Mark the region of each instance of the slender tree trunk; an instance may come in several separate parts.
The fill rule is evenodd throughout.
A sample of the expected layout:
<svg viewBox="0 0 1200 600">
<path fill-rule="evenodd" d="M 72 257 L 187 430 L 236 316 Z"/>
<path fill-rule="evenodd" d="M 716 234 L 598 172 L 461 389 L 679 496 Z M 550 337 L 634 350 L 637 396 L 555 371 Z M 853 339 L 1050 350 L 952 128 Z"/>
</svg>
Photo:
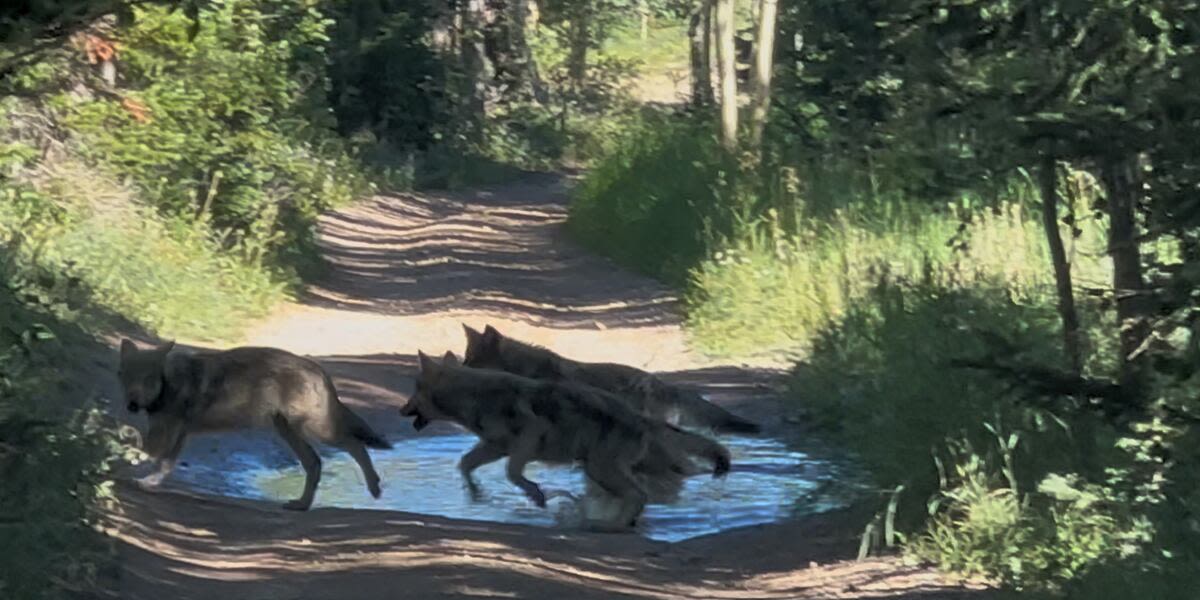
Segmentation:
<svg viewBox="0 0 1200 600">
<path fill-rule="evenodd" d="M 703 35 L 702 39 L 704 62 L 708 70 L 706 76 L 708 87 L 705 93 L 710 106 L 715 103 L 715 69 L 716 61 L 715 57 L 714 36 L 715 25 L 713 16 L 715 11 L 715 0 L 701 0 L 702 6 Z"/>
<path fill-rule="evenodd" d="M 540 79 L 536 61 L 529 43 L 529 38 L 532 31 L 530 24 L 530 8 L 531 0 L 510 0 L 511 12 L 511 22 L 510 26 L 513 51 L 516 60 L 514 85 L 521 96 L 534 98 L 538 102 L 547 102 L 545 89 Z"/>
<path fill-rule="evenodd" d="M 637 0 L 637 10 L 639 15 L 640 29 L 640 40 L 644 42 L 648 39 L 650 20 L 650 11 L 648 5 L 647 0 Z"/>
<path fill-rule="evenodd" d="M 483 140 L 484 124 L 486 119 L 487 75 L 487 61 L 484 42 L 483 28 L 485 21 L 485 0 L 463 0 L 459 3 L 460 9 L 460 54 L 462 61 L 464 85 L 463 112 L 463 122 L 467 139 L 473 143 L 480 144 Z"/>
<path fill-rule="evenodd" d="M 1072 375 L 1083 376 L 1083 349 L 1084 336 L 1075 302 L 1071 268 L 1058 223 L 1058 192 L 1057 161 L 1054 152 L 1046 152 L 1042 159 L 1042 164 L 1039 175 L 1042 203 L 1042 219 L 1055 277 L 1058 301 L 1057 306 L 1062 324 L 1064 350 Z M 1071 420 L 1071 428 L 1075 435 L 1079 466 L 1084 474 L 1090 478 L 1098 474 L 1095 424 L 1093 414 L 1081 409 Z M 1088 400 L 1082 396 L 1077 399 L 1081 406 Z"/>
<path fill-rule="evenodd" d="M 1072 373 L 1079 376 L 1082 372 L 1082 336 L 1079 319 L 1074 297 L 1071 270 L 1058 224 L 1057 161 L 1053 154 L 1047 152 L 1039 174 L 1042 200 L 1042 219 L 1055 277 L 1058 300 L 1058 310 L 1062 324 L 1065 353 Z"/>
<path fill-rule="evenodd" d="M 712 98 L 711 65 L 709 59 L 707 24 L 706 16 L 710 9 L 708 0 L 697 0 L 693 6 L 689 19 L 688 33 L 689 37 L 689 52 L 691 83 L 691 102 L 694 107 L 701 107 L 711 105 Z"/>
<path fill-rule="evenodd" d="M 590 0 L 576 0 L 571 16 L 570 22 L 568 68 L 568 74 L 576 88 L 582 84 L 586 75 L 587 57 L 591 42 L 591 19 Z"/>
<path fill-rule="evenodd" d="M 737 121 L 738 117 L 736 63 L 734 35 L 734 0 L 716 0 L 716 19 L 717 53 L 719 76 L 719 100 L 721 120 L 721 142 L 728 150 L 734 150 L 737 145 Z"/>
<path fill-rule="evenodd" d="M 1143 407 L 1147 356 L 1142 347 L 1150 333 L 1147 317 L 1149 301 L 1143 275 L 1135 220 L 1137 204 L 1142 194 L 1136 159 L 1123 158 L 1111 161 L 1102 166 L 1102 177 L 1106 190 L 1110 221 L 1108 251 L 1113 261 L 1113 285 L 1116 296 L 1116 308 L 1120 331 L 1119 337 L 1120 359 L 1120 383 L 1130 408 L 1136 411 Z"/>
<path fill-rule="evenodd" d="M 774 62 L 774 50 L 776 30 L 777 0 L 757 0 L 758 10 L 757 32 L 755 38 L 755 58 L 751 74 L 751 110 L 749 118 L 749 142 L 756 153 L 760 152 L 763 132 L 769 113 L 771 98 L 771 85 Z"/>
</svg>

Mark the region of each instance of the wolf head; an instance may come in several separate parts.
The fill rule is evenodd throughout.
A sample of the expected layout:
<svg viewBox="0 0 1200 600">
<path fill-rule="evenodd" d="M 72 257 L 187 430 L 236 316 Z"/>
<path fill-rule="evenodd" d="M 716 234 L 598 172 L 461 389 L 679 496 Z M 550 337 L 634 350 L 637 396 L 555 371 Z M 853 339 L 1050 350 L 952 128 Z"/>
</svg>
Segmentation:
<svg viewBox="0 0 1200 600">
<path fill-rule="evenodd" d="M 120 348 L 120 358 L 118 374 L 127 402 L 127 409 L 134 414 L 143 409 L 150 413 L 158 410 L 165 383 L 166 356 L 174 347 L 173 341 L 152 349 L 139 349 L 131 340 L 123 339 Z"/>
<path fill-rule="evenodd" d="M 490 325 L 486 325 L 482 333 L 464 324 L 463 326 L 467 339 L 467 346 L 464 357 L 464 364 L 469 367 L 478 368 L 499 368 L 502 364 L 500 344 L 503 338 L 499 331 Z"/>
<path fill-rule="evenodd" d="M 434 389 L 443 375 L 446 367 L 460 366 L 458 359 L 452 352 L 448 352 L 444 355 L 442 365 L 422 352 L 418 351 L 419 372 L 416 382 L 415 391 L 406 404 L 400 411 L 403 416 L 414 417 L 413 426 L 419 432 L 433 421 L 446 418 L 442 411 L 438 408 L 434 401 Z"/>
</svg>

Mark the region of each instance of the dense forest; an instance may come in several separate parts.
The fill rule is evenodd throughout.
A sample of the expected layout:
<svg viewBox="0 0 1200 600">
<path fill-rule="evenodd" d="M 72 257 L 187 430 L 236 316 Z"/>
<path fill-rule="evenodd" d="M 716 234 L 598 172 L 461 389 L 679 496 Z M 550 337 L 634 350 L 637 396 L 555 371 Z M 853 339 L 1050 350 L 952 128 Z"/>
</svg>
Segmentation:
<svg viewBox="0 0 1200 600">
<path fill-rule="evenodd" d="M 94 515 L 112 503 L 112 469 L 136 454 L 99 407 L 46 400 L 66 388 L 62 369 L 103 332 L 132 329 L 167 338 L 229 340 L 323 271 L 314 236 L 320 214 L 377 193 L 494 184 L 534 171 L 578 170 L 566 229 L 579 244 L 679 289 L 692 344 L 713 356 L 788 361 L 788 405 L 818 436 L 846 452 L 872 477 L 862 554 L 895 553 L 964 576 L 983 576 L 1016 593 L 1074 598 L 1191 598 L 1200 579 L 1200 129 L 1200 0 L 794 0 L 429 0 L 10 0 L 0 6 L 0 468 L 0 596 L 64 598 L 90 587 L 112 558 Z"/>
</svg>

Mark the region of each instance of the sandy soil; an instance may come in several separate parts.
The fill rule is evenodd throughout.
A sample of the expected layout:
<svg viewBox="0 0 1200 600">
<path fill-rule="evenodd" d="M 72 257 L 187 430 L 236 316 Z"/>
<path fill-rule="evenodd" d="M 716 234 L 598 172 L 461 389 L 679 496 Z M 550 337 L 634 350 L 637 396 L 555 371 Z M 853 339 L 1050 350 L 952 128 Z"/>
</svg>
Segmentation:
<svg viewBox="0 0 1200 600">
<path fill-rule="evenodd" d="M 850 563 L 862 517 L 840 512 L 782 524 L 747 528 L 670 545 L 630 535 L 603 535 L 448 519 L 398 512 L 322 508 L 298 515 L 265 503 L 194 495 L 175 487 L 150 494 L 124 482 L 118 487 L 123 506 L 108 523 L 121 553 L 116 592 L 123 598 L 315 599 L 492 597 L 511 598 L 969 598 L 986 592 L 947 582 L 928 569 L 905 566 L 893 558 Z M 771 393 L 780 373 L 770 368 L 715 363 L 690 351 L 680 325 L 676 299 L 667 288 L 583 252 L 563 238 L 565 179 L 538 175 L 515 184 L 463 193 L 383 196 L 323 218 L 321 244 L 332 267 L 320 283 L 250 332 L 244 343 L 276 346 L 319 358 L 334 376 L 343 398 L 390 438 L 412 435 L 412 428 L 396 411 L 411 391 L 416 350 L 439 353 L 464 347 L 461 323 L 495 325 L 503 331 L 581 359 L 626 362 L 701 386 L 711 398 L 764 423 L 769 433 L 785 437 L 796 428 L 782 424 L 782 409 Z M 227 433 L 220 438 L 225 447 L 255 439 Z"/>
</svg>

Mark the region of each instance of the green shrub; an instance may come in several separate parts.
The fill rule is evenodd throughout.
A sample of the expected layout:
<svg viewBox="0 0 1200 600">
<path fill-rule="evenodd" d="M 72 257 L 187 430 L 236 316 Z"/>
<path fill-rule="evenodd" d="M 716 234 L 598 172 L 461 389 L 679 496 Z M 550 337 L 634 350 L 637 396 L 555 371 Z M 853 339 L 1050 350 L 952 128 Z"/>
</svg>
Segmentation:
<svg viewBox="0 0 1200 600">
<path fill-rule="evenodd" d="M 1028 364 L 1062 368 L 1058 318 L 1049 299 L 1035 294 L 1019 300 L 1004 283 L 955 288 L 933 283 L 894 283 L 884 280 L 817 333 L 807 359 L 795 368 L 790 392 L 823 435 L 856 457 L 884 489 L 905 485 L 899 527 L 908 534 L 907 553 L 961 575 L 990 577 L 1018 589 L 1058 591 L 1102 565 L 1144 552 L 1156 529 L 1137 494 L 1135 462 L 1117 443 L 1119 433 L 1093 414 L 1076 414 L 1069 398 L 1032 398 L 1011 382 L 954 364 L 955 359 L 998 356 Z M 1072 473 L 1099 472 L 1091 465 L 1101 465 L 1106 475 L 1089 481 Z M 1103 368 L 1107 364 L 1094 354 L 1087 368 Z M 1099 327 L 1085 302 L 1085 322 Z M 915 508 L 926 498 L 933 498 L 926 513 Z"/>
<path fill-rule="evenodd" d="M 48 297 L 89 306 L 130 319 L 163 336 L 205 340 L 235 338 L 247 324 L 283 298 L 284 284 L 261 267 L 223 250 L 205 226 L 166 219 L 131 201 L 131 194 L 97 172 L 76 163 L 43 168 L 38 186 L 0 186 L 0 194 L 8 194 L 8 201 L 0 203 L 0 244 L 10 248 L 8 259 L 15 276 L 34 276 Z"/>
<path fill-rule="evenodd" d="M 332 131 L 333 122 L 323 103 L 327 83 L 322 51 L 330 21 L 315 9 L 297 11 L 283 0 L 245 0 L 219 3 L 203 15 L 198 36 L 189 41 L 190 18 L 158 8 L 139 9 L 136 25 L 120 32 L 121 97 L 102 96 L 84 101 L 65 94 L 56 101 L 65 114 L 65 125 L 76 133 L 86 154 L 97 163 L 111 166 L 118 175 L 131 177 L 147 200 L 171 218 L 207 221 L 232 244 L 241 244 L 249 256 L 269 258 L 279 264 L 294 264 L 313 254 L 312 225 L 320 211 L 366 191 L 366 183 Z"/>
<path fill-rule="evenodd" d="M 134 454 L 100 409 L 88 405 L 64 416 L 47 396 L 52 387 L 51 374 L 64 373 L 68 366 L 53 340 L 54 323 L 45 324 L 46 315 L 31 313 L 15 298 L 11 286 L 0 289 L 0 481 L 0 596 L 7 598 L 69 598 L 101 592 L 104 570 L 113 560 L 113 548 L 98 530 L 99 508 L 112 501 L 111 471 L 117 461 L 133 459 Z M 30 356 L 40 357 L 41 367 L 32 364 Z"/>
<path fill-rule="evenodd" d="M 841 316 L 851 303 L 863 297 L 879 274 L 886 274 L 907 280 L 929 276 L 947 285 L 962 286 L 994 282 L 1024 297 L 1045 292 L 1053 282 L 1040 228 L 1019 204 L 1010 203 L 998 210 L 972 214 L 963 210 L 934 213 L 923 218 L 892 214 L 880 216 L 837 211 L 827 217 L 810 219 L 801 234 L 788 236 L 772 219 L 755 233 L 734 241 L 692 270 L 687 296 L 689 329 L 699 347 L 711 354 L 736 356 L 805 349 L 816 330 Z M 1103 271 L 1103 264 L 1080 260 L 1076 266 L 1077 274 L 1087 269 Z"/>
<path fill-rule="evenodd" d="M 1081 483 L 1077 477 L 1049 473 L 1032 494 L 1023 494 L 997 473 L 1002 471 L 993 458 L 976 452 L 969 444 L 958 443 L 946 485 L 932 506 L 936 509 L 921 534 L 905 547 L 910 555 L 962 576 L 996 578 L 1013 589 L 1058 590 L 1105 562 L 1127 558 L 1139 553 L 1152 536 L 1149 522 L 1129 515 L 1129 502 L 1115 497 L 1111 489 L 1098 485 Z"/>
<path fill-rule="evenodd" d="M 988 420 L 1028 432 L 1039 432 L 1044 438 L 1025 439 L 1022 451 L 1057 468 L 1039 467 L 1040 472 L 1067 470 L 1075 456 L 1051 452 L 1037 445 L 1064 441 L 1061 431 L 1046 413 L 1023 407 L 1015 390 L 986 374 L 952 366 L 951 360 L 987 356 L 993 351 L 984 339 L 1000 337 L 1034 364 L 1055 365 L 1060 363 L 1057 317 L 1053 307 L 1041 302 L 1019 303 L 1001 287 L 950 289 L 930 282 L 917 284 L 897 283 L 885 279 L 815 334 L 808 357 L 796 367 L 791 380 L 791 394 L 812 416 L 815 425 L 827 431 L 832 440 L 851 450 L 884 487 L 904 483 L 915 498 L 929 497 L 939 486 L 930 451 L 942 446 L 947 437 L 967 433 L 974 447 L 986 448 L 993 436 L 981 425 Z"/>
<path fill-rule="evenodd" d="M 700 124 L 663 118 L 650 118 L 628 130 L 616 145 L 615 149 L 596 165 L 574 191 L 568 223 L 569 230 L 582 243 L 630 267 L 675 283 L 684 284 L 689 270 L 707 255 L 719 235 L 727 233 L 734 222 L 734 206 L 722 201 L 732 196 L 732 177 L 738 167 L 724 155 L 707 127 Z"/>
</svg>

